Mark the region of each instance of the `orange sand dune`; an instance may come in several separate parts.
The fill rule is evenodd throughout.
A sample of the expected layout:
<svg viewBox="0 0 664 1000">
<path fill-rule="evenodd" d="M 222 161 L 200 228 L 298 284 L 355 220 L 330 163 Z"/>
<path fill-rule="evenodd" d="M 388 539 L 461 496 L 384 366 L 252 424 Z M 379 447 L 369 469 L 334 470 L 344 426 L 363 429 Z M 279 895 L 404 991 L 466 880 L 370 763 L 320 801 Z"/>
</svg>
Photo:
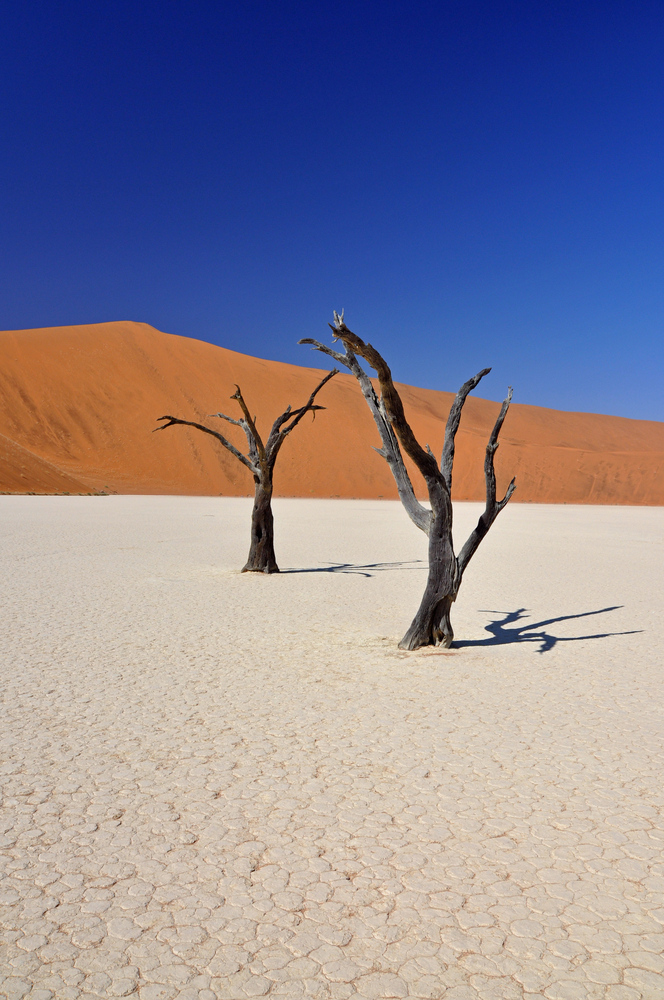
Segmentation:
<svg viewBox="0 0 664 1000">
<path fill-rule="evenodd" d="M 238 416 L 237 403 L 229 399 L 237 382 L 264 433 L 286 405 L 301 406 L 321 376 L 321 371 L 254 358 L 188 338 L 164 334 L 143 323 L 119 322 L 0 333 L 0 491 L 45 493 L 107 491 L 123 493 L 244 495 L 254 491 L 250 473 L 210 438 L 192 429 L 175 427 L 153 435 L 157 417 L 169 413 L 220 429 L 241 448 L 247 444 L 240 429 L 206 415 L 219 410 Z M 664 424 L 513 404 L 503 429 L 496 464 L 500 489 L 516 474 L 520 502 L 664 505 Z M 276 493 L 290 496 L 393 498 L 397 496 L 387 465 L 369 446 L 380 444 L 371 416 L 352 376 L 339 375 L 322 390 L 319 401 L 327 410 L 303 421 L 283 447 L 275 478 Z M 467 401 L 457 441 L 454 497 L 466 500 L 483 500 L 483 455 L 487 437 L 500 405 L 471 396 Z M 406 411 L 420 440 L 439 452 L 452 393 L 401 386 Z M 417 492 L 425 496 L 423 482 L 414 474 Z"/>
</svg>

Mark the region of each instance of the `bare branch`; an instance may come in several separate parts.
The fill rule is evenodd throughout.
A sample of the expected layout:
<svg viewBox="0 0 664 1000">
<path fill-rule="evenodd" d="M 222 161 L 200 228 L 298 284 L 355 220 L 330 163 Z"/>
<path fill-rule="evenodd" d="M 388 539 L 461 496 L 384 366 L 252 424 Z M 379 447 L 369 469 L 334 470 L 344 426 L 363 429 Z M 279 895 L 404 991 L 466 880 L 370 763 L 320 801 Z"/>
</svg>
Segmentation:
<svg viewBox="0 0 664 1000">
<path fill-rule="evenodd" d="M 256 440 L 246 420 L 244 419 L 237 420 L 227 415 L 220 412 L 209 416 L 214 417 L 219 417 L 226 420 L 232 424 L 242 428 L 248 441 L 249 453 L 249 459 L 257 465 L 260 461 L 256 445 Z M 254 422 L 255 425 L 255 417 Z"/>
<path fill-rule="evenodd" d="M 294 411 L 289 405 L 286 411 L 275 420 L 268 441 L 268 451 L 271 445 L 278 451 L 284 439 L 297 425 L 307 412 L 316 409 L 324 409 L 324 407 L 314 406 L 314 400 L 316 396 L 326 383 L 340 372 L 335 368 L 324 376 L 312 392 L 306 404 Z M 284 426 L 287 420 L 291 420 L 290 425 Z"/>
<path fill-rule="evenodd" d="M 162 430 L 174 425 L 181 425 L 194 427 L 214 437 L 232 454 L 241 462 L 245 465 L 254 476 L 260 475 L 260 468 L 243 454 L 221 434 L 199 423 L 185 420 L 170 415 L 166 415 L 156 419 L 160 421 L 169 421 L 160 427 L 155 428 L 153 432 Z"/>
<path fill-rule="evenodd" d="M 244 415 L 244 418 L 255 443 L 260 461 L 263 462 L 266 458 L 265 447 L 256 426 L 255 422 L 252 418 L 244 400 L 239 385 L 236 384 L 236 393 L 229 397 L 238 401 Z"/>
<path fill-rule="evenodd" d="M 431 522 L 431 511 L 420 504 L 416 497 L 409 474 L 405 466 L 397 438 L 392 428 L 384 406 L 378 396 L 371 380 L 348 345 L 344 343 L 345 353 L 340 353 L 312 338 L 304 338 L 297 342 L 301 344 L 309 344 L 349 369 L 357 381 L 374 419 L 382 442 L 382 448 L 374 450 L 386 460 L 394 477 L 400 501 L 414 524 L 428 535 Z M 335 323 L 339 318 L 335 311 Z M 333 332 L 337 331 L 334 325 Z"/>
<path fill-rule="evenodd" d="M 455 438 L 459 425 L 463 406 L 468 395 L 491 370 L 487 367 L 463 384 L 459 390 L 451 407 L 446 426 L 444 443 L 441 461 L 441 471 L 451 493 L 453 464 L 455 451 Z"/>
<path fill-rule="evenodd" d="M 348 367 L 347 359 L 341 353 L 337 352 L 318 341 L 311 338 L 306 338 L 298 340 L 298 345 L 308 344 L 313 345 L 314 349 L 319 351 L 333 358 L 338 363 Z"/>
<path fill-rule="evenodd" d="M 501 405 L 501 409 L 490 436 L 486 449 L 484 466 L 486 489 L 486 503 L 485 510 L 480 517 L 476 526 L 463 547 L 458 557 L 459 583 L 469 562 L 499 513 L 508 503 L 516 488 L 516 479 L 512 479 L 502 500 L 496 502 L 496 481 L 494 465 L 494 456 L 499 444 L 498 437 L 510 405 L 512 397 L 512 387 L 509 387 L 507 396 Z"/>
<path fill-rule="evenodd" d="M 267 449 L 268 459 L 269 460 L 271 446 L 270 442 L 277 439 L 277 433 L 281 432 L 281 438 L 285 437 L 292 430 L 294 425 L 285 429 L 282 433 L 281 429 L 287 421 L 300 414 L 303 408 L 292 410 L 289 405 L 288 409 L 275 420 L 268 441 Z M 319 405 L 314 405 L 305 409 L 305 412 L 311 411 L 314 419 L 317 411 L 326 409 L 327 408 Z"/>
<path fill-rule="evenodd" d="M 293 410 L 290 409 L 280 416 L 275 423 L 278 422 L 280 429 L 286 421 L 299 415 L 311 411 L 315 419 L 315 412 L 317 411 L 326 409 L 326 407 L 317 404 L 310 406 L 304 407 Z M 289 433 L 291 428 L 285 428 L 283 432 L 285 434 Z"/>
<path fill-rule="evenodd" d="M 209 417 L 218 417 L 223 419 L 233 424 L 238 426 L 242 426 L 242 420 L 237 420 L 223 413 L 219 412 L 218 413 L 210 414 Z"/>
<path fill-rule="evenodd" d="M 498 437 L 510 405 L 513 393 L 511 385 L 508 389 L 508 394 L 502 404 L 500 412 L 490 436 L 486 449 L 485 462 L 486 500 L 487 507 L 496 505 L 496 482 L 494 466 L 494 456 L 499 445 Z M 500 511 L 509 498 L 505 498 L 498 506 Z"/>
<path fill-rule="evenodd" d="M 498 513 L 506 506 L 510 499 L 516 489 L 516 477 L 513 477 L 508 486 L 505 496 L 502 501 L 499 502 L 498 507 Z"/>
<path fill-rule="evenodd" d="M 394 428 L 401 444 L 427 481 L 443 480 L 435 458 L 419 444 L 406 418 L 401 399 L 394 385 L 389 367 L 377 350 L 349 330 L 343 321 L 343 311 L 340 317 L 335 311 L 335 323 L 330 325 L 335 338 L 342 340 L 346 348 L 365 359 L 376 372 L 387 417 Z"/>
</svg>

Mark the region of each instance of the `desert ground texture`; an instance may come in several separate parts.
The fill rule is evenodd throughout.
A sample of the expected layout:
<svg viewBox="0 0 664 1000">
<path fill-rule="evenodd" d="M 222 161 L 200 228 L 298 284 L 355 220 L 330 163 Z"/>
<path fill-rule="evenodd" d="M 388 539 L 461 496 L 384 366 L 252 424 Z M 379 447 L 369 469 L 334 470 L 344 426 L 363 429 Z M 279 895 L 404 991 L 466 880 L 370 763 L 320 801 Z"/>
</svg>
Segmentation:
<svg viewBox="0 0 664 1000">
<path fill-rule="evenodd" d="M 509 504 L 469 567 L 453 616 L 457 640 L 453 649 L 401 653 L 396 646 L 417 608 L 426 577 L 426 541 L 394 501 L 276 500 L 277 577 L 240 574 L 248 548 L 250 500 L 240 498 L 137 496 L 2 496 L 0 502 L 2 581 L 2 771 L 0 996 L 38 1000 L 126 996 L 149 1000 L 241 1000 L 245 997 L 434 998 L 456 1000 L 656 1000 L 664 997 L 664 696 L 662 653 L 663 508 Z M 463 541 L 481 508 L 470 503 L 455 506 L 458 541 Z"/>
</svg>

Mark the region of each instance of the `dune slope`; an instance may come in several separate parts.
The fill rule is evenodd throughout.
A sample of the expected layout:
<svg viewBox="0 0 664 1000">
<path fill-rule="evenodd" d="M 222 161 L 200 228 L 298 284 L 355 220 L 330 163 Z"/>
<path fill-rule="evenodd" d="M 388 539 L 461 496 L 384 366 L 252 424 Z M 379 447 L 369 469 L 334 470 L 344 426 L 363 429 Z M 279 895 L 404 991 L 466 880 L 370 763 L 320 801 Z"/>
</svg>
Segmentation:
<svg viewBox="0 0 664 1000">
<path fill-rule="evenodd" d="M 232 456 L 201 432 L 178 426 L 153 435 L 157 417 L 169 413 L 220 429 L 240 448 L 247 444 L 240 429 L 206 416 L 219 410 L 237 416 L 237 403 L 229 399 L 237 382 L 264 432 L 287 404 L 302 405 L 321 376 L 320 370 L 258 359 L 192 339 L 166 334 L 139 322 L 114 323 L 0 332 L 0 491 L 44 493 L 110 491 L 122 493 L 243 495 L 254 491 L 251 476 Z M 664 505 L 664 424 L 513 404 L 503 430 L 496 462 L 500 490 L 516 474 L 520 502 Z M 283 447 L 275 478 L 276 493 L 287 496 L 395 498 L 396 492 L 386 463 L 370 447 L 381 444 L 364 401 L 351 375 L 339 375 L 323 389 L 318 401 L 328 408 L 314 420 L 307 418 Z M 500 405 L 470 396 L 459 431 L 453 493 L 456 499 L 481 500 L 484 494 L 483 457 L 486 440 Z M 417 436 L 439 453 L 452 394 L 401 386 L 406 410 Z M 425 495 L 423 482 L 413 473 L 418 493 Z"/>
</svg>

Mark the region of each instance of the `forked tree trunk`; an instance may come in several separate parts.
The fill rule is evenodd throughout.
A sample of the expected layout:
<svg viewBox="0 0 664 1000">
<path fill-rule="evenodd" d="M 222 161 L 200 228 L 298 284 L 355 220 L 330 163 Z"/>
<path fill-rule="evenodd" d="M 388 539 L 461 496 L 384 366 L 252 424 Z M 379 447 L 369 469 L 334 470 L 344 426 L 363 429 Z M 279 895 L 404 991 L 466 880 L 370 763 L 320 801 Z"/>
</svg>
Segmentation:
<svg viewBox="0 0 664 1000">
<path fill-rule="evenodd" d="M 251 539 L 249 555 L 242 572 L 279 573 L 274 551 L 274 532 L 273 515 L 271 506 L 272 492 L 272 483 L 267 486 L 257 480 L 255 487 L 255 493 L 251 523 Z"/>
</svg>

